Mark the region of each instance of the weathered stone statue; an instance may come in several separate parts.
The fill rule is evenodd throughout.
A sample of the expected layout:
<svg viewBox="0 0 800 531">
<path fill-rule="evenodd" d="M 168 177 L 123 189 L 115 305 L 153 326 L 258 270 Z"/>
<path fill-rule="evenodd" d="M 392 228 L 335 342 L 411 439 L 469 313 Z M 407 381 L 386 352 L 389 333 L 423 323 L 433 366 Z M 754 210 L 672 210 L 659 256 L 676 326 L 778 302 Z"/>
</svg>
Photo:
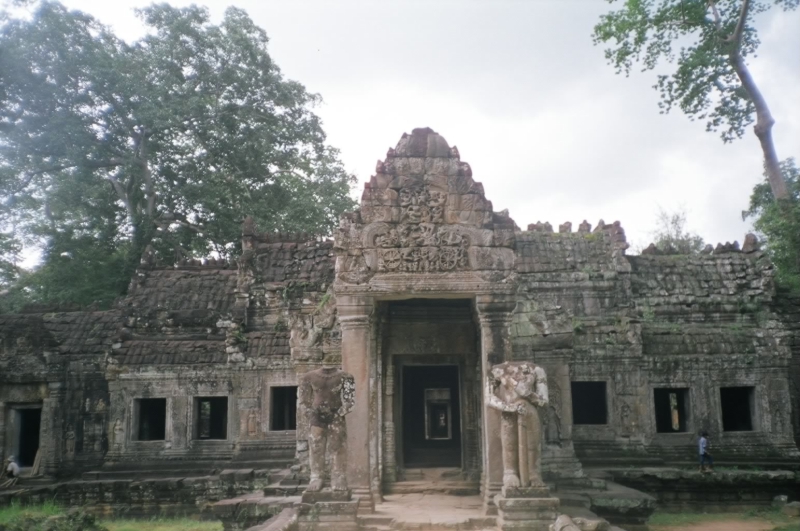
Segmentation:
<svg viewBox="0 0 800 531">
<path fill-rule="evenodd" d="M 541 438 L 541 424 L 538 409 L 548 404 L 548 391 L 545 372 L 543 368 L 525 360 L 519 362 L 506 362 L 492 366 L 487 379 L 485 392 L 487 405 L 501 412 L 501 435 L 503 466 L 503 485 L 508 488 L 521 487 L 544 487 L 540 472 Z"/>
<path fill-rule="evenodd" d="M 347 438 L 345 416 L 353 408 L 355 400 L 355 388 L 354 377 L 336 367 L 325 367 L 304 373 L 300 378 L 298 393 L 298 402 L 308 416 L 309 424 L 309 447 L 310 481 L 307 491 L 314 492 L 322 489 L 326 459 L 326 454 L 330 456 L 331 466 L 330 476 L 331 490 L 336 491 L 347 491 L 347 451 L 346 444 Z"/>
</svg>

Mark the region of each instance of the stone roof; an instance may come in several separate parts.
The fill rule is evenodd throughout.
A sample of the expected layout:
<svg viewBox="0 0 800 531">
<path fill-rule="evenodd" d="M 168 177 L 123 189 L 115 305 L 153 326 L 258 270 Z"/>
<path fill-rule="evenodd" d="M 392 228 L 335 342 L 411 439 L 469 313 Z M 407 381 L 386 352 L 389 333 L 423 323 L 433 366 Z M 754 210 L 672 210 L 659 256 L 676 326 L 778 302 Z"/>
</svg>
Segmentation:
<svg viewBox="0 0 800 531">
<path fill-rule="evenodd" d="M 224 268 L 170 268 L 166 269 L 140 269 L 126 298 L 121 301 L 122 308 L 136 308 L 140 314 L 150 310 L 185 310 L 208 309 L 223 313 L 228 312 L 233 305 L 235 297 L 234 292 L 237 282 L 237 270 Z"/>
<path fill-rule="evenodd" d="M 155 365 L 226 363 L 225 342 L 220 340 L 174 340 L 166 339 L 140 340 L 136 339 L 124 342 L 115 352 L 118 363 L 125 365 Z"/>
</svg>

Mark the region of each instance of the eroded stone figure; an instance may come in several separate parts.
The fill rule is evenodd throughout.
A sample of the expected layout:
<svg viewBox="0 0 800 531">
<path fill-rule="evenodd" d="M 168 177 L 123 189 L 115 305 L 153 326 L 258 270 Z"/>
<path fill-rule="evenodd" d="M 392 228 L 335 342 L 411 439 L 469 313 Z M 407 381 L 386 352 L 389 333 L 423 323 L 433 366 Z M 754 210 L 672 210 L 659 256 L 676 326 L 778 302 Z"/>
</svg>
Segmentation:
<svg viewBox="0 0 800 531">
<path fill-rule="evenodd" d="M 314 492 L 322 489 L 325 472 L 326 455 L 330 456 L 331 469 L 330 474 L 331 489 L 335 491 L 347 491 L 347 449 L 346 444 L 347 438 L 345 417 L 353 408 L 355 401 L 355 385 L 353 376 L 334 366 L 329 366 L 307 372 L 300 377 L 298 392 L 298 400 L 309 419 L 309 451 L 310 481 L 307 491 Z"/>
<path fill-rule="evenodd" d="M 541 423 L 538 409 L 548 405 L 548 391 L 545 372 L 543 368 L 525 360 L 518 362 L 506 362 L 492 366 L 487 379 L 485 392 L 487 405 L 501 412 L 501 437 L 503 466 L 504 470 L 503 479 L 503 487 L 535 487 L 544 486 L 540 472 L 541 438 Z"/>
</svg>

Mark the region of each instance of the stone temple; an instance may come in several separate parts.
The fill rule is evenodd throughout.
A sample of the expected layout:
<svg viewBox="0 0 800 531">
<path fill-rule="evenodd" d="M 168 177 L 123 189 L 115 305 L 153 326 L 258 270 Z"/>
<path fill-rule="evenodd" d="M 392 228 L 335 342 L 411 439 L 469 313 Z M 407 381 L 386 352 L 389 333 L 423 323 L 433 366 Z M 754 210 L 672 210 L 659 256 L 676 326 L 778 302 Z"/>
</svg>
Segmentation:
<svg viewBox="0 0 800 531">
<path fill-rule="evenodd" d="M 775 291 L 772 267 L 752 237 L 693 256 L 651 252 L 627 257 L 625 233 L 619 222 L 553 226 L 536 222 L 522 231 L 506 211 L 496 212 L 459 151 L 430 129 L 416 129 L 399 140 L 365 186 L 358 211 L 344 214 L 332 240 L 305 234 L 259 233 L 250 219 L 243 224 L 242 253 L 235 263 L 213 260 L 162 265 L 145 254 L 124 298 L 108 311 L 39 312 L 0 316 L 0 454 L 30 468 L 38 454 L 46 489 L 23 477 L 16 495 L 54 497 L 69 503 L 146 507 L 214 502 L 271 484 L 281 485 L 289 495 L 308 481 L 309 423 L 296 394 L 300 375 L 323 366 L 338 366 L 355 378 L 355 399 L 347 417 L 347 481 L 361 512 L 394 493 L 437 490 L 480 496 L 487 516 L 502 482 L 499 414 L 485 405 L 483 383 L 490 366 L 508 361 L 530 361 L 546 370 L 550 401 L 541 411 L 541 474 L 564 506 L 571 503 L 562 493 L 618 486 L 618 498 L 645 490 L 666 504 L 681 492 L 686 503 L 702 501 L 713 504 L 758 502 L 757 494 L 702 487 L 708 476 L 673 478 L 629 472 L 672 466 L 697 469 L 697 433 L 709 431 L 717 463 L 791 471 L 781 480 L 797 489 L 800 363 L 800 303 Z M 587 508 L 603 513 L 600 495 Z M 703 498 L 723 492 L 728 498 Z"/>
</svg>

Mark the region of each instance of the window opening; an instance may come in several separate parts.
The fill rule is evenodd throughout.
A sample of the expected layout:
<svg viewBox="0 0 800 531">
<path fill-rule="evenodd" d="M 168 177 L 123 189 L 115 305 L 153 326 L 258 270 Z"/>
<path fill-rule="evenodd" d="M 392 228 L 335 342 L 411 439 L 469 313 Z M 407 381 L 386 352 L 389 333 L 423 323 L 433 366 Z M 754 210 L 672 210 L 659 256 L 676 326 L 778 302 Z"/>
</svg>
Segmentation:
<svg viewBox="0 0 800 531">
<path fill-rule="evenodd" d="M 228 397 L 201 397 L 195 399 L 196 423 L 196 433 L 195 438 L 200 439 L 227 439 L 227 429 Z"/>
<path fill-rule="evenodd" d="M 720 389 L 720 398 L 722 414 L 723 431 L 753 431 L 754 397 L 754 387 L 724 387 Z"/>
<path fill-rule="evenodd" d="M 656 388 L 654 391 L 654 399 L 656 423 L 656 431 L 659 433 L 674 433 L 687 431 L 688 411 L 688 394 L 689 390 L 686 388 Z"/>
<path fill-rule="evenodd" d="M 166 398 L 137 399 L 138 419 L 138 440 L 143 441 L 150 441 L 165 440 L 166 428 Z"/>
<path fill-rule="evenodd" d="M 279 431 L 296 430 L 296 415 L 297 393 L 297 386 L 271 387 L 271 403 L 270 426 L 270 431 Z"/>
<path fill-rule="evenodd" d="M 574 381 L 571 384 L 572 400 L 573 420 L 574 425 L 603 425 L 608 423 L 606 388 L 606 382 Z"/>
</svg>

